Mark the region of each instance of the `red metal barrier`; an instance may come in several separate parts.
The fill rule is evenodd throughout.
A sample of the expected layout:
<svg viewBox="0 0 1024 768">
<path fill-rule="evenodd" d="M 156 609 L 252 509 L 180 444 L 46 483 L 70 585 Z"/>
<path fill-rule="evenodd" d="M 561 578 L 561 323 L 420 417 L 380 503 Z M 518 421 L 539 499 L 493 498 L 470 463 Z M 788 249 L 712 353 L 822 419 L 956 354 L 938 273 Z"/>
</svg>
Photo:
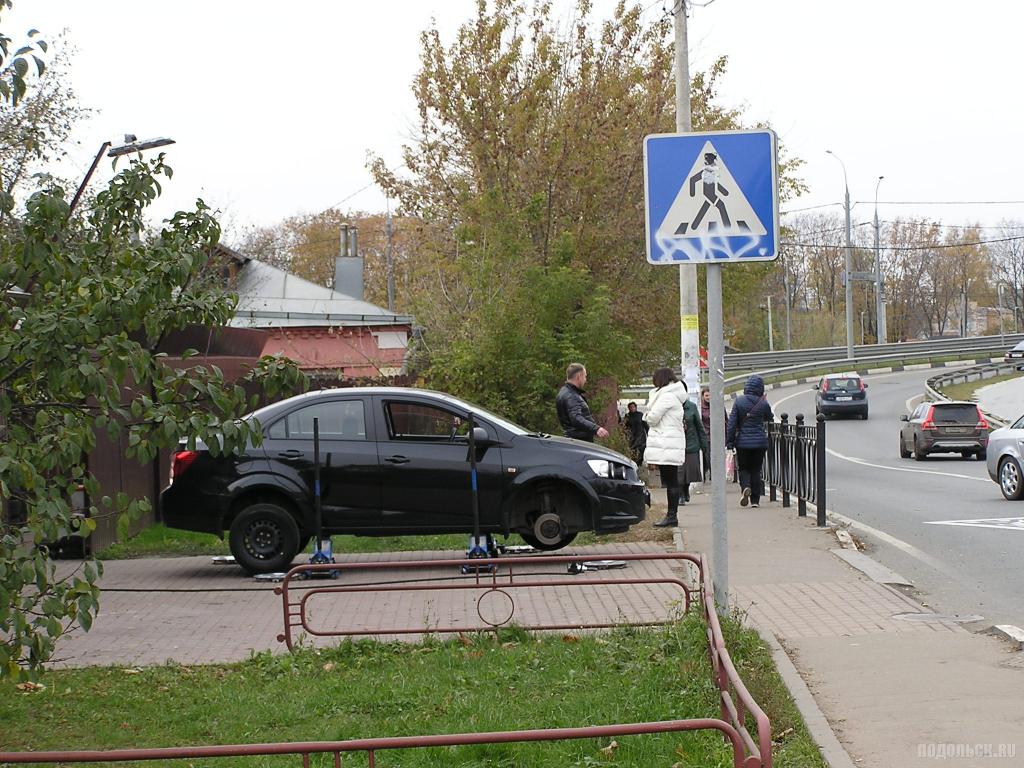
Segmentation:
<svg viewBox="0 0 1024 768">
<path fill-rule="evenodd" d="M 335 742 L 303 742 L 92 751 L 0 752 L 0 764 L 110 762 L 145 760 L 169 760 L 266 755 L 301 755 L 303 766 L 308 766 L 312 754 L 333 754 L 335 766 L 340 766 L 341 753 L 366 752 L 370 768 L 376 766 L 376 753 L 382 750 L 610 737 L 711 729 L 719 731 L 732 747 L 734 768 L 772 768 L 770 723 L 741 680 L 731 660 L 713 604 L 714 590 L 705 556 L 682 553 L 616 554 L 616 560 L 690 563 L 697 567 L 697 579 L 692 587 L 682 579 L 654 574 L 627 579 L 604 572 L 593 581 L 555 577 L 554 573 L 528 572 L 529 568 L 594 561 L 595 555 L 532 556 L 518 560 L 507 558 L 473 561 L 474 566 L 495 566 L 495 572 L 477 572 L 450 584 L 436 579 L 421 583 L 355 583 L 312 587 L 293 600 L 293 593 L 299 591 L 292 583 L 304 574 L 341 568 L 342 572 L 454 568 L 468 564 L 465 559 L 386 562 L 344 562 L 339 564 L 303 565 L 292 569 L 276 592 L 283 596 L 285 631 L 277 638 L 292 648 L 294 626 L 311 635 L 328 636 L 379 634 L 379 630 L 354 629 L 326 630 L 313 628 L 305 612 L 311 597 L 371 592 L 474 589 L 482 593 L 476 604 L 483 629 L 494 629 L 511 621 L 516 609 L 508 590 L 548 587 L 613 586 L 665 584 L 679 588 L 686 611 L 696 595 L 706 622 L 709 656 L 720 699 L 720 717 L 582 727 L 347 740 Z M 480 611 L 480 599 L 500 592 L 509 598 L 512 609 L 502 622 L 487 621 Z M 625 623 L 600 621 L 566 624 L 543 624 L 523 628 L 539 630 L 601 628 Z M 419 627 L 386 628 L 385 634 L 474 631 L 472 627 Z M 668 620 L 639 622 L 643 624 L 667 624 Z M 756 737 L 749 732 L 751 723 L 756 730 Z"/>
</svg>

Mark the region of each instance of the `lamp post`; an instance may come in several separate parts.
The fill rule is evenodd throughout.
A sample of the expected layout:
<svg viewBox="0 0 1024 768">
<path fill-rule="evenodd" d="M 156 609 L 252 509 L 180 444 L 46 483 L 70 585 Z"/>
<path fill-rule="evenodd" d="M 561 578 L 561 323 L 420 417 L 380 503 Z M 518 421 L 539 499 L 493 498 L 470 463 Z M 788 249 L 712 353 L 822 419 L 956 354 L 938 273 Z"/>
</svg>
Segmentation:
<svg viewBox="0 0 1024 768">
<path fill-rule="evenodd" d="M 115 147 L 111 147 L 111 142 L 107 141 L 102 144 L 83 180 L 76 192 L 69 207 L 68 213 L 66 218 L 70 218 L 71 214 L 79 202 L 104 153 L 109 157 L 114 158 L 135 152 L 140 152 L 144 150 L 169 145 L 175 143 L 173 139 L 161 138 L 139 141 L 135 135 L 125 134 L 125 144 Z"/>
<path fill-rule="evenodd" d="M 874 219 L 875 283 L 876 313 L 876 344 L 883 344 L 887 342 L 887 333 L 884 298 L 880 253 L 880 227 L 878 213 L 878 192 L 880 184 L 885 176 L 879 176 L 876 185 L 875 196 Z"/>
<path fill-rule="evenodd" d="M 1005 346 L 1004 334 L 1003 301 L 1003 294 L 1004 284 L 1000 282 L 997 285 L 998 309 L 1000 328 L 1000 346 Z"/>
<path fill-rule="evenodd" d="M 842 160 L 832 150 L 826 150 L 826 153 L 834 157 L 841 165 L 844 177 L 844 188 L 845 194 L 844 199 L 846 234 L 845 263 L 845 285 L 847 357 L 850 361 L 854 358 L 853 303 L 853 285 L 851 277 L 852 263 L 852 254 L 851 209 L 846 168 Z"/>
</svg>

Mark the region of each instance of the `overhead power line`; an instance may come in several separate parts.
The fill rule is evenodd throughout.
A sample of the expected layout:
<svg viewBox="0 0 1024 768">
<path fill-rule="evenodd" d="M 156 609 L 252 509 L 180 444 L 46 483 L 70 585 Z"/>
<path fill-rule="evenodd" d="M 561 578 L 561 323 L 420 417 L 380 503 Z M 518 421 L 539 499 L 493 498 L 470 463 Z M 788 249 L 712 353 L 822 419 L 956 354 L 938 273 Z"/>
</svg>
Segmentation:
<svg viewBox="0 0 1024 768">
<path fill-rule="evenodd" d="M 883 250 L 894 251 L 910 251 L 946 249 L 971 246 L 1008 242 L 1024 241 L 1024 235 L 1001 238 L 929 245 L 915 246 L 880 246 Z M 845 246 L 833 243 L 815 243 L 781 242 L 780 246 L 789 247 L 824 248 L 840 248 Z M 868 246 L 859 246 L 861 250 Z"/>
</svg>

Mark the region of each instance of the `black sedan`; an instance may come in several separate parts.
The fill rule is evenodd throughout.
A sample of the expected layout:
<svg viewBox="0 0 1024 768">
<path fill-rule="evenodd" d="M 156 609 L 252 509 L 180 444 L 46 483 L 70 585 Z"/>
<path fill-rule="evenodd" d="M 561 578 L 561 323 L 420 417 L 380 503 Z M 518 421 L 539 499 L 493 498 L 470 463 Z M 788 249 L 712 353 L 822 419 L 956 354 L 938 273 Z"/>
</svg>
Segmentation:
<svg viewBox="0 0 1024 768">
<path fill-rule="evenodd" d="M 565 547 L 581 531 L 620 533 L 644 519 L 649 496 L 630 459 L 598 445 L 529 431 L 450 395 L 424 390 L 385 387 L 323 390 L 294 397 L 252 413 L 262 429 L 263 441 L 240 455 L 214 456 L 201 443 L 192 451 L 182 445 L 172 458 L 171 482 L 161 495 L 162 520 L 172 528 L 221 534 L 226 530 L 236 562 L 252 574 L 284 570 L 315 533 L 313 419 L 318 419 L 321 499 L 323 535 L 350 534 L 373 536 L 473 532 L 472 499 L 468 427 L 470 415 L 474 418 L 480 526 L 481 534 L 518 534 L 528 543 L 545 551 Z"/>
</svg>

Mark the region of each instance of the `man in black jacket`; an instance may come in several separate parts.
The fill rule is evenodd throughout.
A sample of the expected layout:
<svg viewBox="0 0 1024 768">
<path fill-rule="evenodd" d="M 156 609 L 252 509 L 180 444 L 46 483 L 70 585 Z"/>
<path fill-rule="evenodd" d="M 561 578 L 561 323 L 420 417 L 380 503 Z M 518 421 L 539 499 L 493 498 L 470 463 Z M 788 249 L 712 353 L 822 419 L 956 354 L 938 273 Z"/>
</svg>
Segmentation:
<svg viewBox="0 0 1024 768">
<path fill-rule="evenodd" d="M 566 373 L 566 381 L 556 397 L 556 408 L 559 420 L 566 437 L 593 442 L 595 435 L 600 438 L 608 437 L 608 432 L 594 421 L 588 404 L 583 394 L 583 388 L 587 379 L 586 367 L 579 363 L 573 363 L 568 366 Z"/>
</svg>

